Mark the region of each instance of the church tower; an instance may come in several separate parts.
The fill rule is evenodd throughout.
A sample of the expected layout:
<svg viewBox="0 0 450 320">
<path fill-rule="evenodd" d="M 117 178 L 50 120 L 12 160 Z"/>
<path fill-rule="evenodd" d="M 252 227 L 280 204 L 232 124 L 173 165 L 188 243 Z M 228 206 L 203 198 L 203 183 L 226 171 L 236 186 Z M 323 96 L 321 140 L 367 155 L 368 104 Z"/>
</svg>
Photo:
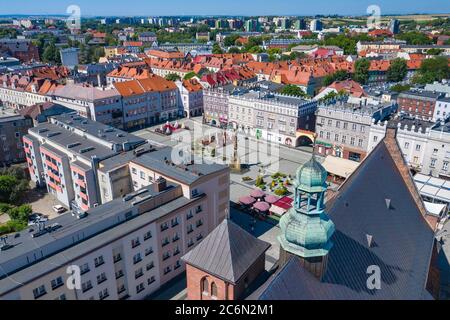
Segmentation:
<svg viewBox="0 0 450 320">
<path fill-rule="evenodd" d="M 280 222 L 281 234 L 277 237 L 280 244 L 280 265 L 282 266 L 287 263 L 292 256 L 296 256 L 300 259 L 301 265 L 321 280 L 326 270 L 328 254 L 332 246 L 331 238 L 335 230 L 334 224 L 329 218 L 325 212 L 325 207 L 324 203 L 327 186 L 327 172 L 321 164 L 317 161 L 313 155 L 311 159 L 297 170 L 296 175 L 294 197 L 294 206 L 281 218 Z"/>
</svg>

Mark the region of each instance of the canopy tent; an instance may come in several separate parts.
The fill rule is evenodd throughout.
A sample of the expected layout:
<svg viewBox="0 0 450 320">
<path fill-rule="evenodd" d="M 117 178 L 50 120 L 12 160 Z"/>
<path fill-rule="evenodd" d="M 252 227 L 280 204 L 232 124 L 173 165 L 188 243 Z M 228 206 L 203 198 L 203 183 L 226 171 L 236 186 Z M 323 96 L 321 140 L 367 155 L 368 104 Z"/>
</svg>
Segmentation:
<svg viewBox="0 0 450 320">
<path fill-rule="evenodd" d="M 262 190 L 258 189 L 254 189 L 251 193 L 250 196 L 254 198 L 262 198 L 266 195 L 265 194 Z"/>
<path fill-rule="evenodd" d="M 252 207 L 260 212 L 265 212 L 269 211 L 270 207 L 270 204 L 266 203 L 268 202 L 258 201 L 260 202 L 256 202 Z"/>
<path fill-rule="evenodd" d="M 354 161 L 337 157 L 331 156 L 330 155 L 325 158 L 325 160 L 322 164 L 329 174 L 343 178 L 347 178 L 355 171 L 359 164 L 359 163 Z"/>
<path fill-rule="evenodd" d="M 239 197 L 239 202 L 244 205 L 250 205 L 254 203 L 255 203 L 256 200 L 253 197 L 249 196 Z"/>
<path fill-rule="evenodd" d="M 280 216 L 284 215 L 292 206 L 293 199 L 289 197 L 286 196 L 273 203 L 269 211 L 273 214 Z"/>
</svg>

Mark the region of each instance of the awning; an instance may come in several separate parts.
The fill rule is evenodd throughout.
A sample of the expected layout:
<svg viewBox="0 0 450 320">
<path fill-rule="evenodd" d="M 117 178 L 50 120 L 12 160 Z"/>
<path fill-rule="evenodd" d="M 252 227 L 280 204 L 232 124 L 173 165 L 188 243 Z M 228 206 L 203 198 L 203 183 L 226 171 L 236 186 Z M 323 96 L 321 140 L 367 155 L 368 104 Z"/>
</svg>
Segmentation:
<svg viewBox="0 0 450 320">
<path fill-rule="evenodd" d="M 359 163 L 354 161 L 337 157 L 331 156 L 327 156 L 325 160 L 322 164 L 329 174 L 340 177 L 345 178 L 349 177 L 357 168 L 359 164 Z"/>
<path fill-rule="evenodd" d="M 445 204 L 439 204 L 427 202 L 424 201 L 424 204 L 426 209 L 428 213 L 433 215 L 436 216 L 440 216 L 444 213 L 443 212 L 447 207 L 447 205 Z"/>
</svg>

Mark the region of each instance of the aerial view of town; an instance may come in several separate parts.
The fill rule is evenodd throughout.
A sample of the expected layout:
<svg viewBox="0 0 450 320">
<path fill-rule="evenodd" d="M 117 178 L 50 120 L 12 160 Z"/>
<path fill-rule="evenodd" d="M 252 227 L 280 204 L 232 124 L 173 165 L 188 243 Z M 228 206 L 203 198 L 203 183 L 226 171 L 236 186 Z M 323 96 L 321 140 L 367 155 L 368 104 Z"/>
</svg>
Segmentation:
<svg viewBox="0 0 450 320">
<path fill-rule="evenodd" d="M 162 300 L 175 306 L 162 311 L 176 315 L 209 317 L 215 312 L 231 315 L 275 315 L 277 300 L 450 300 L 450 4 L 449 0 L 407 1 L 291 1 L 178 1 L 21 1 L 2 2 L 0 9 L 0 300 L 143 300 L 150 305 Z M 223 309 L 210 309 L 219 300 Z M 229 309 L 226 302 L 240 301 Z"/>
</svg>

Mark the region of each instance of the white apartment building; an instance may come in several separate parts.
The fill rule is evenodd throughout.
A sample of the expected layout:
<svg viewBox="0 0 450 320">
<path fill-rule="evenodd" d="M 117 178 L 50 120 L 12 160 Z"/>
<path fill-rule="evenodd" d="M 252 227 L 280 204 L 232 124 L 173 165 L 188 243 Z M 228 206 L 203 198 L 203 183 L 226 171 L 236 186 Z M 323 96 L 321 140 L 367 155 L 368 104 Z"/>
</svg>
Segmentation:
<svg viewBox="0 0 450 320">
<path fill-rule="evenodd" d="M 51 221 L 51 226 L 42 226 L 33 231 L 25 230 L 17 237 L 10 241 L 0 257 L 1 270 L 0 275 L 0 300 L 135 300 L 142 299 L 153 293 L 163 285 L 185 271 L 180 258 L 199 243 L 223 218 L 214 217 L 210 209 L 207 195 L 201 194 L 191 198 L 186 198 L 180 185 L 159 179 L 150 186 L 90 210 L 78 219 L 70 214 L 63 215 Z M 73 274 L 69 268 L 75 268 L 77 277 L 76 286 L 70 288 L 69 276 Z"/>
<path fill-rule="evenodd" d="M 450 124 L 445 122 L 438 122 L 436 123 L 414 119 L 402 119 L 400 120 L 394 120 L 392 125 L 397 125 L 397 139 L 405 160 L 414 171 L 435 177 L 447 179 L 450 178 Z M 370 143 L 369 150 L 371 150 L 382 140 L 385 135 L 387 123 L 380 123 L 371 125 L 369 143 Z"/>
</svg>

